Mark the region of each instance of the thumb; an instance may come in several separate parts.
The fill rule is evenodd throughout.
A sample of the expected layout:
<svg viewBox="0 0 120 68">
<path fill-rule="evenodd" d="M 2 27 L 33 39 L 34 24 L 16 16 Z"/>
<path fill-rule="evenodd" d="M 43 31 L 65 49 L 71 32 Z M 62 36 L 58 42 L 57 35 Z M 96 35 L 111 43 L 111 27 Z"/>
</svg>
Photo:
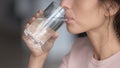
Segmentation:
<svg viewBox="0 0 120 68">
<path fill-rule="evenodd" d="M 55 42 L 56 38 L 57 40 L 58 35 L 58 34 L 59 33 L 55 32 L 52 37 L 47 41 L 50 42 Z"/>
<path fill-rule="evenodd" d="M 54 43 L 58 36 L 58 35 L 57 31 L 46 43 L 42 46 L 42 50 L 45 52 L 50 51 L 54 44 Z"/>
</svg>

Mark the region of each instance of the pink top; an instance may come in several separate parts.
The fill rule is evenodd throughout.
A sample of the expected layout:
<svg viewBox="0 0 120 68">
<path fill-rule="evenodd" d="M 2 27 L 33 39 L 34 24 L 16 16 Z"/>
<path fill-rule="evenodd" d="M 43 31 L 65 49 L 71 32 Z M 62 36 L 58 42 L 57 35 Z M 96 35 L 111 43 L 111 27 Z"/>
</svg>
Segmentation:
<svg viewBox="0 0 120 68">
<path fill-rule="evenodd" d="M 93 50 L 91 45 L 87 37 L 83 38 L 78 38 L 74 45 L 73 46 L 71 52 L 65 56 L 62 63 L 59 68 L 120 68 L 120 52 L 119 52 L 108 58 L 104 60 L 99 61 L 93 58 L 93 51 L 91 50 Z"/>
</svg>

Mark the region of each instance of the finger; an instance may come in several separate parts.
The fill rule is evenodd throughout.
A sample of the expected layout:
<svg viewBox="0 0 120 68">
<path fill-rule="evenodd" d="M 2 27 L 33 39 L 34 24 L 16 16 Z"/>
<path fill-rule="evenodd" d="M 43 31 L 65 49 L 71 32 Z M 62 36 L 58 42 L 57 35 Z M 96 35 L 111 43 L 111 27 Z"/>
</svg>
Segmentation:
<svg viewBox="0 0 120 68">
<path fill-rule="evenodd" d="M 23 38 L 23 39 L 25 42 L 27 46 L 31 52 L 34 56 L 38 56 L 42 55 L 43 51 L 42 51 L 41 47 L 36 47 L 34 43 L 33 44 L 33 40 L 32 42 L 28 37 L 24 35 Z"/>
<path fill-rule="evenodd" d="M 43 16 L 44 11 L 43 10 L 39 10 L 38 13 L 41 15 L 39 16 Z"/>
<path fill-rule="evenodd" d="M 43 16 L 43 12 L 44 11 L 40 10 L 30 18 L 28 22 L 30 24 L 38 18 Z"/>
<path fill-rule="evenodd" d="M 24 30 L 26 28 L 39 17 L 43 17 L 43 12 L 44 11 L 40 10 L 30 18 L 27 23 L 24 27 Z"/>
<path fill-rule="evenodd" d="M 52 37 L 53 38 L 55 39 L 59 36 L 58 32 L 55 32 Z"/>
<path fill-rule="evenodd" d="M 43 15 L 43 11 L 41 10 L 40 9 L 37 13 L 32 16 L 33 17 L 37 18 L 42 16 Z"/>
<path fill-rule="evenodd" d="M 26 25 L 25 23 L 25 26 L 23 28 L 22 34 L 25 28 L 26 28 L 39 17 L 43 15 L 43 11 L 41 10 L 39 10 L 35 15 L 34 13 L 34 17 L 33 15 L 28 21 Z"/>
<path fill-rule="evenodd" d="M 32 16 L 34 17 L 32 17 L 28 20 L 27 24 L 31 24 L 32 22 L 36 20 L 36 17 Z"/>
<path fill-rule="evenodd" d="M 43 16 L 43 12 L 44 11 L 40 10 L 36 13 L 35 17 L 37 18 Z"/>
<path fill-rule="evenodd" d="M 57 39 L 58 35 L 57 31 L 46 43 L 42 46 L 42 50 L 45 52 L 49 52 L 53 46 L 56 39 Z"/>
<path fill-rule="evenodd" d="M 41 50 L 41 48 L 35 43 L 27 36 L 23 35 L 23 37 L 22 37 L 26 44 L 29 49 L 30 49 L 33 53 L 35 49 Z"/>
<path fill-rule="evenodd" d="M 33 42 L 29 37 L 24 34 L 23 34 L 22 38 L 25 42 L 28 47 L 31 48 L 32 48 Z"/>
<path fill-rule="evenodd" d="M 58 36 L 58 33 L 56 31 L 50 39 L 47 39 L 49 40 L 45 43 L 49 45 L 54 43 Z"/>
<path fill-rule="evenodd" d="M 31 44 L 29 38 L 24 34 L 23 34 L 22 38 L 28 46 L 29 45 Z"/>
<path fill-rule="evenodd" d="M 49 44 L 49 45 L 54 43 L 58 36 L 58 33 L 56 31 L 50 39 L 47 39 L 49 40 L 45 43 Z"/>
</svg>

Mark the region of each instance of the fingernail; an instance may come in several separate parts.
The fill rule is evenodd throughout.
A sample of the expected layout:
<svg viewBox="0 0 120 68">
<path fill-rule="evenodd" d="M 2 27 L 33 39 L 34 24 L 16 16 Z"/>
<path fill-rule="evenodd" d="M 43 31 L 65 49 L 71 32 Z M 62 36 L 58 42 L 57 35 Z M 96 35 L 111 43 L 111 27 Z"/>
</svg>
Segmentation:
<svg viewBox="0 0 120 68">
<path fill-rule="evenodd" d="M 33 17 L 32 18 L 31 20 L 35 20 L 37 18 Z"/>
</svg>

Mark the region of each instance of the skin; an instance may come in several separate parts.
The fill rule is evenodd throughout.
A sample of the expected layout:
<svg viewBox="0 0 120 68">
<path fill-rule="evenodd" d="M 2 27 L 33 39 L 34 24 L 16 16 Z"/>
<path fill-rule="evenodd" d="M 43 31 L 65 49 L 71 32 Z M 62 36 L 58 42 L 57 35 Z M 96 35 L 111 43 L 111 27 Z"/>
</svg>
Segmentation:
<svg viewBox="0 0 120 68">
<path fill-rule="evenodd" d="M 104 6 L 106 5 L 101 5 L 99 1 L 100 0 L 91 0 L 91 4 L 88 0 L 63 0 L 61 4 L 61 6 L 65 8 L 66 12 L 66 18 L 68 19 L 67 23 L 67 27 L 68 31 L 74 34 L 83 33 L 81 32 L 86 32 L 94 48 L 94 55 L 96 59 L 101 60 L 107 58 L 111 56 L 120 50 L 120 45 L 119 41 L 116 36 L 115 32 L 113 28 L 113 19 L 116 12 L 118 11 L 117 8 L 113 8 L 111 7 L 109 12 L 106 10 L 110 5 L 106 3 L 108 5 Z M 110 17 L 112 19 L 109 19 L 109 15 Z"/>
<path fill-rule="evenodd" d="M 29 61 L 28 68 L 43 68 L 43 63 L 44 65 L 45 59 L 46 59 L 48 54 L 50 50 L 53 46 L 56 38 L 58 37 L 58 33 L 57 32 L 55 33 L 54 34 L 47 42 L 47 43 L 44 44 L 41 48 L 37 48 L 33 45 L 35 45 L 23 32 L 23 36 L 22 37 L 26 44 L 29 49 L 30 49 L 31 53 L 30 60 Z M 31 16 L 31 18 L 25 26 L 24 29 L 26 28 L 34 21 L 39 17 L 41 17 L 39 16 L 43 17 L 42 13 L 43 15 L 43 11 L 39 10 L 41 11 L 38 11 L 35 15 L 34 14 L 32 18 Z"/>
<path fill-rule="evenodd" d="M 94 50 L 93 51 L 94 54 L 93 55 L 95 59 L 99 60 L 103 60 L 111 56 L 120 51 L 120 44 L 118 39 L 113 28 L 113 22 L 114 16 L 118 10 L 118 7 L 114 8 L 109 8 L 109 14 L 108 11 L 105 9 L 110 6 L 108 2 L 106 6 L 100 4 L 99 0 L 90 0 L 92 2 L 89 2 L 89 0 L 66 0 L 62 0 L 61 5 L 65 10 L 66 11 L 66 15 L 67 23 L 66 21 L 68 31 L 74 34 L 80 34 L 78 33 L 86 32 L 90 41 L 93 46 Z M 55 33 L 52 38 L 47 42 L 50 44 L 44 44 L 46 45 L 44 46 L 49 45 L 49 47 L 42 47 L 43 51 L 42 54 L 40 49 L 38 49 L 38 50 L 33 47 L 30 47 L 35 44 L 30 42 L 24 34 L 23 37 L 23 38 L 31 52 L 30 62 L 29 63 L 28 68 L 42 68 L 45 60 L 46 59 L 50 49 L 53 47 L 53 44 L 58 35 L 59 34 Z M 42 12 L 39 12 L 35 14 L 36 15 L 32 17 L 29 22 L 31 22 L 35 20 L 38 16 L 42 15 Z M 109 18 L 110 16 L 110 20 Z M 28 25 L 29 27 L 29 24 Z"/>
</svg>

